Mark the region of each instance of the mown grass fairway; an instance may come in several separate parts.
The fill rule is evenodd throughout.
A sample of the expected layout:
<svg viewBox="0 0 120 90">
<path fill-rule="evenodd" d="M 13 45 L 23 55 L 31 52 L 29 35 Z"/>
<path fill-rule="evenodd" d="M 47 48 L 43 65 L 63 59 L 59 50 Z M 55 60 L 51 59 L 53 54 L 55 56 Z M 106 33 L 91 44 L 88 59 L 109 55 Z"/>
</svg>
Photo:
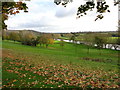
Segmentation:
<svg viewBox="0 0 120 90">
<path fill-rule="evenodd" d="M 8 87 L 25 87 L 50 88 L 67 87 L 71 87 L 75 88 L 76 87 L 80 87 L 85 88 L 83 87 L 106 88 L 117 88 L 119 83 L 118 80 L 118 55 L 119 51 L 110 50 L 106 49 L 102 49 L 100 55 L 100 51 L 98 49 L 91 47 L 88 55 L 87 51 L 88 52 L 87 46 L 83 45 L 75 45 L 71 43 L 65 43 L 65 47 L 61 47 L 58 43 L 60 42 L 56 42 L 56 43 L 52 45 L 49 45 L 48 48 L 38 46 L 36 47 L 22 45 L 19 43 L 15 43 L 11 41 L 3 41 L 3 88 Z M 13 77 L 9 77 L 9 75 L 13 75 Z"/>
</svg>

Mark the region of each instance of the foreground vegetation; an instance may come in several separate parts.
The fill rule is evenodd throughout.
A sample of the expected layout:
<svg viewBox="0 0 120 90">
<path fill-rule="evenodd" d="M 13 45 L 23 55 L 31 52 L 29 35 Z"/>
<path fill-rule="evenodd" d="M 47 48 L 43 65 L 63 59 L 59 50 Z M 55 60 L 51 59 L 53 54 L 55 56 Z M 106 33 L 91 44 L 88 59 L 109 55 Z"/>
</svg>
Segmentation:
<svg viewBox="0 0 120 90">
<path fill-rule="evenodd" d="M 4 67 L 3 74 L 6 76 L 3 76 L 3 85 L 4 89 L 6 87 L 26 88 L 35 88 L 33 87 L 42 88 L 56 88 L 65 87 L 74 88 L 78 87 L 85 88 L 115 88 L 119 86 L 117 84 L 118 80 L 118 75 L 114 73 L 113 71 L 111 76 L 109 72 L 100 71 L 102 70 L 96 71 L 89 71 L 83 72 L 79 70 L 73 70 L 70 66 L 64 65 L 58 64 L 60 65 L 50 65 L 44 66 L 42 65 L 36 66 L 29 64 L 22 60 L 6 58 L 4 58 L 3 61 L 3 69 Z M 9 77 L 10 76 L 12 77 Z"/>
<path fill-rule="evenodd" d="M 99 50 L 93 47 L 90 48 L 90 52 L 88 55 L 87 50 L 87 46 L 83 45 L 78 45 L 74 46 L 74 44 L 70 43 L 65 43 L 65 46 L 63 47 L 60 46 L 58 40 L 55 44 L 51 45 L 47 48 L 44 47 L 39 45 L 36 47 L 22 45 L 18 42 L 14 43 L 13 41 L 3 41 L 3 88 L 17 87 L 18 88 L 26 87 L 37 88 L 57 88 L 61 87 L 66 88 L 94 88 L 118 88 L 119 83 L 118 70 L 118 51 L 111 50 L 107 49 L 101 49 L 101 54 L 98 52 Z"/>
</svg>

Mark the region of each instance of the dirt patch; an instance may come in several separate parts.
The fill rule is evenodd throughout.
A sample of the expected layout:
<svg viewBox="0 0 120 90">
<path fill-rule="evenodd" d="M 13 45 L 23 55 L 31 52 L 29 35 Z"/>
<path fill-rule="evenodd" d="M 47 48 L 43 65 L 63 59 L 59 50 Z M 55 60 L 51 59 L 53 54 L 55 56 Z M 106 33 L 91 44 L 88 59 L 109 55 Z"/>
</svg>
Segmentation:
<svg viewBox="0 0 120 90">
<path fill-rule="evenodd" d="M 2 58 L 8 57 L 9 58 L 14 59 L 27 60 L 28 58 L 27 59 L 23 56 L 22 56 L 19 54 L 18 54 L 11 50 L 7 49 L 2 49 Z"/>
<path fill-rule="evenodd" d="M 53 47 L 47 47 L 50 49 L 56 49 Z"/>
<path fill-rule="evenodd" d="M 81 59 L 86 60 L 98 62 L 112 62 L 112 59 L 106 59 L 94 58 L 88 57 L 84 57 Z"/>
</svg>

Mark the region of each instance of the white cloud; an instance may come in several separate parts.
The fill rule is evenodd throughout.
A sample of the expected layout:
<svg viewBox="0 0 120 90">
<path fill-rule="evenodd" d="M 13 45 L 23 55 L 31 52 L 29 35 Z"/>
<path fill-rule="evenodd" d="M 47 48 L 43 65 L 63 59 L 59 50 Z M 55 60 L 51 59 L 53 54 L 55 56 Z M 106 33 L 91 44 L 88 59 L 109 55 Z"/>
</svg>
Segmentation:
<svg viewBox="0 0 120 90">
<path fill-rule="evenodd" d="M 75 11 L 75 9 L 73 8 L 70 9 L 62 7 L 59 7 L 56 12 L 55 16 L 59 18 L 63 17 L 72 16 L 75 14 L 76 14 Z"/>
<path fill-rule="evenodd" d="M 22 12 L 14 16 L 10 16 L 9 20 L 5 22 L 8 26 L 8 29 L 13 29 L 11 30 L 20 29 L 32 29 L 37 31 L 48 32 L 67 32 L 84 31 L 113 31 L 117 30 L 118 15 L 117 11 L 118 13 L 117 7 L 113 6 L 113 2 L 109 2 L 111 12 L 109 13 L 105 13 L 104 16 L 105 16 L 102 20 L 94 21 L 97 15 L 95 10 L 91 12 L 88 12 L 86 16 L 81 17 L 81 18 L 76 20 L 76 14 L 78 6 L 80 6 L 80 4 L 85 3 L 80 1 L 82 0 L 74 0 L 74 2 L 67 5 L 67 7 L 65 8 L 61 6 L 58 6 L 54 4 L 54 0 L 32 0 L 28 2 L 26 2 L 28 7 L 29 7 L 29 11 L 28 13 L 24 13 Z"/>
</svg>

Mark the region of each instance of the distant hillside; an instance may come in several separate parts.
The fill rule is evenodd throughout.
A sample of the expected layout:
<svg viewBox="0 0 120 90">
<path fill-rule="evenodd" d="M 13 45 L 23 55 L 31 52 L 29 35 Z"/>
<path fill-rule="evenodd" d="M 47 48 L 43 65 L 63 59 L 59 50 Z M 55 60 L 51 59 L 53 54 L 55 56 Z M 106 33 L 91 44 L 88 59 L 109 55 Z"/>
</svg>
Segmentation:
<svg viewBox="0 0 120 90">
<path fill-rule="evenodd" d="M 114 37 L 120 37 L 120 36 L 119 36 L 117 31 L 106 31 L 96 32 L 98 31 L 92 32 L 94 31 L 89 32 L 85 31 L 86 32 L 81 31 L 83 32 L 77 32 L 63 33 L 51 33 L 52 34 L 59 34 L 65 36 L 63 35 L 70 34 L 82 34 L 91 33 L 95 33 L 96 34 L 97 33 L 108 34 L 108 33 L 112 35 Z M 26 31 L 34 33 L 36 35 L 45 34 L 43 33 L 48 34 L 50 34 L 47 32 L 40 32 L 33 30 L 8 30 L 6 31 L 7 33 L 12 32 L 17 32 L 24 31 L 22 32 Z"/>
<path fill-rule="evenodd" d="M 8 30 L 6 31 L 7 33 L 12 32 L 19 32 L 17 33 L 21 32 L 19 31 L 26 32 L 26 31 L 34 33 L 35 35 L 39 35 L 43 33 L 32 30 Z"/>
</svg>

